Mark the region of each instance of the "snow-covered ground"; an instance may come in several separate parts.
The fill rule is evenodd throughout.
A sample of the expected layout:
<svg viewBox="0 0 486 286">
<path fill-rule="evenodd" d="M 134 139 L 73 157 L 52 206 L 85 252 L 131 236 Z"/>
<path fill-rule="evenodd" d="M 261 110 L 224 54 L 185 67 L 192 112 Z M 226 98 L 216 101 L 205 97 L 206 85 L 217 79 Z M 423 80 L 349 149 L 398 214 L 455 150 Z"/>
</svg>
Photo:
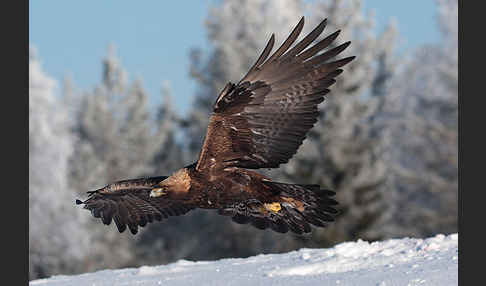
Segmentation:
<svg viewBox="0 0 486 286">
<path fill-rule="evenodd" d="M 283 254 L 270 254 L 244 258 L 194 262 L 183 260 L 171 264 L 159 266 L 146 266 L 116 270 L 106 270 L 74 276 L 54 276 L 50 278 L 31 281 L 29 285 L 181 285 L 266 285 L 357 285 L 361 286 L 370 285 L 388 286 L 393 285 L 458 285 L 458 234 L 446 235 L 439 234 L 434 237 L 426 239 L 403 238 L 371 243 L 363 241 L 341 243 L 330 249 L 304 249 Z"/>
</svg>

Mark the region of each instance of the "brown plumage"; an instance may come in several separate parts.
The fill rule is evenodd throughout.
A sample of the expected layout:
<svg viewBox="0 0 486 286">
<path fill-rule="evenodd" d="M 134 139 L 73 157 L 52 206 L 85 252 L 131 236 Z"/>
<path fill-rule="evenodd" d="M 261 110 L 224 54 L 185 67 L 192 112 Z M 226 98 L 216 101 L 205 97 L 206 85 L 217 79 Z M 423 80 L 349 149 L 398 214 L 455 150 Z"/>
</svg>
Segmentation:
<svg viewBox="0 0 486 286">
<path fill-rule="evenodd" d="M 119 231 L 123 232 L 127 226 L 133 234 L 137 233 L 139 226 L 171 216 L 182 215 L 195 208 L 216 209 L 219 214 L 229 216 L 237 223 L 249 223 L 260 229 L 270 228 L 281 233 L 289 231 L 300 234 L 310 232 L 310 225 L 322 227 L 332 220 L 337 211 L 332 207 L 338 203 L 331 198 L 335 192 L 321 189 L 319 185 L 302 185 L 279 183 L 248 169 L 275 168 L 289 160 L 295 153 L 317 120 L 318 106 L 324 99 L 335 79 L 342 72 L 341 67 L 352 61 L 354 56 L 332 61 L 334 57 L 342 52 L 351 42 L 345 43 L 321 53 L 337 38 L 339 30 L 310 47 L 326 26 L 326 19 L 303 39 L 291 48 L 303 28 L 304 22 L 303 17 L 283 44 L 269 57 L 274 44 L 273 34 L 259 58 L 237 85 L 229 82 L 216 99 L 204 142 L 197 162 L 179 170 L 169 177 L 159 177 L 136 179 L 117 182 L 95 191 L 89 192 L 88 200 L 75 202 L 81 204 L 108 225 L 113 219 Z"/>
</svg>

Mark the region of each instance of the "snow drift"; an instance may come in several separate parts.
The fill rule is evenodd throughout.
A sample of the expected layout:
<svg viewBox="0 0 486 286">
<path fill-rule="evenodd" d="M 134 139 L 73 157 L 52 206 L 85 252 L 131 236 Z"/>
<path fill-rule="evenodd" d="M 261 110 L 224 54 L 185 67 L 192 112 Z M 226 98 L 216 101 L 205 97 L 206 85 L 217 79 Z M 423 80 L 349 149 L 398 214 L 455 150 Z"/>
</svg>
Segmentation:
<svg viewBox="0 0 486 286">
<path fill-rule="evenodd" d="M 50 278 L 30 281 L 30 285 L 193 285 L 208 285 L 327 285 L 458 285 L 458 234 L 444 235 L 440 234 L 428 239 L 403 238 L 371 243 L 361 240 L 339 244 L 330 249 L 304 249 L 283 254 L 270 254 L 244 258 L 194 262 L 183 260 L 166 265 L 101 271 L 72 276 L 54 276 Z"/>
</svg>

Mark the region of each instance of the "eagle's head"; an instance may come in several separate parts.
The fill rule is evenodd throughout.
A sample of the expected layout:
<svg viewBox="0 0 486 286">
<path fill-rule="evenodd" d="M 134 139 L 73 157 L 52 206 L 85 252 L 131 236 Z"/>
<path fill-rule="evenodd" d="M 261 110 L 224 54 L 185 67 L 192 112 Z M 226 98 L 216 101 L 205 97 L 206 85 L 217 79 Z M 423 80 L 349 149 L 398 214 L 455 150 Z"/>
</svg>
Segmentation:
<svg viewBox="0 0 486 286">
<path fill-rule="evenodd" d="M 167 195 L 172 198 L 176 198 L 180 196 L 184 196 L 189 190 L 191 186 L 191 179 L 189 174 L 189 170 L 186 168 L 182 168 L 174 173 L 169 177 L 155 185 L 152 189 L 150 193 L 150 197 L 159 197 Z"/>
</svg>

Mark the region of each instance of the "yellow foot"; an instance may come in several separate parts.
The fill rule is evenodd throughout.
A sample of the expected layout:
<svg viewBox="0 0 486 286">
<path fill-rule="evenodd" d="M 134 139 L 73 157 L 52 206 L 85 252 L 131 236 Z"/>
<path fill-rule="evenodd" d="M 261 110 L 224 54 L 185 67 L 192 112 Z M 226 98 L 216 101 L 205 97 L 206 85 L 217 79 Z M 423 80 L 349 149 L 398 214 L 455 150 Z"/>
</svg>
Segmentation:
<svg viewBox="0 0 486 286">
<path fill-rule="evenodd" d="M 277 212 L 280 210 L 281 210 L 281 206 L 280 203 L 276 202 L 272 202 L 274 203 L 264 203 L 264 207 L 268 210 L 276 213 Z"/>
</svg>

